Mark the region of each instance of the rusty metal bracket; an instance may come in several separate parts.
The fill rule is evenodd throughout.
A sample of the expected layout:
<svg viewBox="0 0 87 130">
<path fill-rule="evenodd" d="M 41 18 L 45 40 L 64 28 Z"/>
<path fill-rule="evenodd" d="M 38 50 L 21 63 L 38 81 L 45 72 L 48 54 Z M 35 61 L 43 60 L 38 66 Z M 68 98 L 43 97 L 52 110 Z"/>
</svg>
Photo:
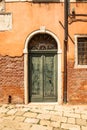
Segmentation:
<svg viewBox="0 0 87 130">
<path fill-rule="evenodd" d="M 80 17 L 78 16 L 83 17 L 87 17 L 87 14 L 77 14 L 73 13 L 75 14 L 70 14 L 68 18 L 68 23 L 71 24 L 74 22 L 87 22 L 87 19 L 79 18 L 79 19 L 75 17 Z"/>
</svg>

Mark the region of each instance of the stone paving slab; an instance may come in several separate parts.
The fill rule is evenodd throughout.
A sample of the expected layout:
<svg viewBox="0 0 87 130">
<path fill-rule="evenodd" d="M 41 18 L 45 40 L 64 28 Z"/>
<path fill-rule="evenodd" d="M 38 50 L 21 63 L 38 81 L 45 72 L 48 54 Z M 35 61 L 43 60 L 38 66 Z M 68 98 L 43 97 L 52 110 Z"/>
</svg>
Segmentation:
<svg viewBox="0 0 87 130">
<path fill-rule="evenodd" d="M 22 105 L 16 104 L 18 105 L 12 105 L 8 104 L 0 105 L 0 130 L 87 130 L 87 105 L 67 105 L 59 105 L 55 103 L 51 104 L 45 103 L 41 104 L 31 103 L 27 105 L 20 104 Z"/>
</svg>

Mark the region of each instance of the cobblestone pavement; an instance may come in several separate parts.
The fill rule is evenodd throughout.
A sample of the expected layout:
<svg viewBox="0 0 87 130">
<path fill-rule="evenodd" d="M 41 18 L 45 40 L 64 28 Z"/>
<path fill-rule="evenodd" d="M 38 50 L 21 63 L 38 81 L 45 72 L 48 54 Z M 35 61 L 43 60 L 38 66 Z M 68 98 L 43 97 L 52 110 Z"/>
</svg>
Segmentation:
<svg viewBox="0 0 87 130">
<path fill-rule="evenodd" d="M 31 103 L 27 105 L 9 105 L 3 104 L 5 105 L 0 105 L 0 130 L 87 130 L 87 105 L 83 106 L 76 106 L 66 105 L 48 104 L 45 103 L 41 104 L 35 104 Z"/>
</svg>

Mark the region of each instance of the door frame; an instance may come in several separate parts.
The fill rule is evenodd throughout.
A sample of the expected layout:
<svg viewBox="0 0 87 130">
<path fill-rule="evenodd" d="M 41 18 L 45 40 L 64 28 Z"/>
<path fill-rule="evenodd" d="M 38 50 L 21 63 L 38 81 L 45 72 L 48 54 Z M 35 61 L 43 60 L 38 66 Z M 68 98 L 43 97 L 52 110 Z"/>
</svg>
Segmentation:
<svg viewBox="0 0 87 130">
<path fill-rule="evenodd" d="M 28 49 L 28 44 L 30 40 L 34 35 L 39 34 L 44 34 L 45 33 L 51 35 L 56 41 L 58 47 L 57 52 L 57 70 L 58 70 L 57 74 L 57 78 L 58 84 L 57 82 L 58 87 L 57 85 L 57 91 L 58 95 L 57 100 L 58 104 L 62 104 L 63 102 L 63 89 L 62 85 L 63 87 L 62 82 L 63 82 L 62 79 L 62 75 L 61 64 L 61 60 L 62 50 L 60 48 L 60 44 L 59 40 L 55 34 L 50 31 L 49 31 L 44 28 L 39 28 L 41 29 L 33 32 L 29 35 L 28 36 L 26 39 L 25 44 L 24 51 L 23 49 L 24 57 L 24 100 L 25 104 L 28 104 L 29 102 L 29 93 L 28 78 L 29 78 L 28 73 L 28 58 L 29 54 Z"/>
</svg>

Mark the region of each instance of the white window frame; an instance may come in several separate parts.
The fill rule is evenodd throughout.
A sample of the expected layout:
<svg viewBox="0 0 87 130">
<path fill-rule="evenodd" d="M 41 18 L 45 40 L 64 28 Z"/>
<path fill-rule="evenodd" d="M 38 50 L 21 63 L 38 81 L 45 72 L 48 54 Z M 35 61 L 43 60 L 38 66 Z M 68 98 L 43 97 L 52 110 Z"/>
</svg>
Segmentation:
<svg viewBox="0 0 87 130">
<path fill-rule="evenodd" d="M 77 39 L 81 37 L 87 37 L 86 33 L 85 35 L 81 34 L 82 35 L 75 35 L 75 68 L 87 68 L 87 65 L 79 65 L 78 62 L 78 48 L 77 47 L 79 46 L 77 45 L 78 43 Z"/>
</svg>

